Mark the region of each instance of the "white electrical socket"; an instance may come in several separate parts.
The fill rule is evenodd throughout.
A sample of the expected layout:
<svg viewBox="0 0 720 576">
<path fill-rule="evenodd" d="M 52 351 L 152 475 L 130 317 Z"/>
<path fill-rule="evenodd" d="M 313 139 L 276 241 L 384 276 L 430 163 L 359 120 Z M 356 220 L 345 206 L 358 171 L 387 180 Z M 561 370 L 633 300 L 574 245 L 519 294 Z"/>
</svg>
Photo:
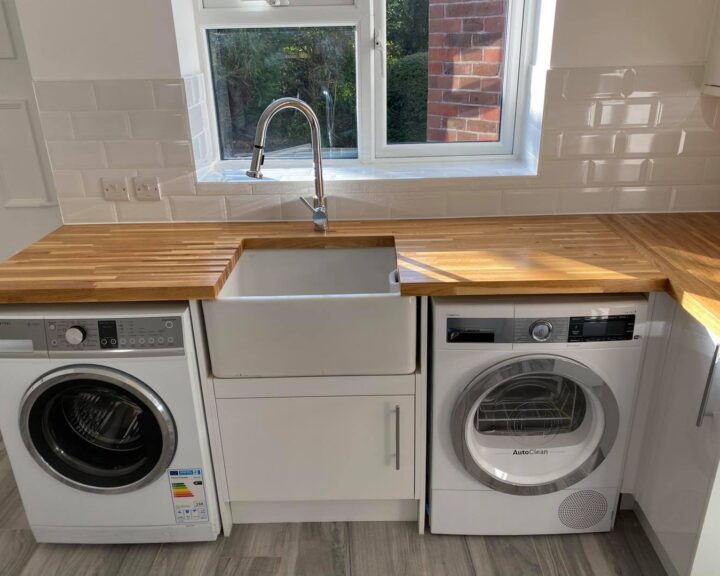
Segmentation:
<svg viewBox="0 0 720 576">
<path fill-rule="evenodd" d="M 123 176 L 118 176 L 116 177 L 107 177 L 101 178 L 101 185 L 104 198 L 108 200 L 117 201 L 128 201 L 129 199 L 128 179 Z"/>
<path fill-rule="evenodd" d="M 156 177 L 136 177 L 132 179 L 137 200 L 149 201 L 159 201 L 162 197 L 159 179 Z"/>
</svg>

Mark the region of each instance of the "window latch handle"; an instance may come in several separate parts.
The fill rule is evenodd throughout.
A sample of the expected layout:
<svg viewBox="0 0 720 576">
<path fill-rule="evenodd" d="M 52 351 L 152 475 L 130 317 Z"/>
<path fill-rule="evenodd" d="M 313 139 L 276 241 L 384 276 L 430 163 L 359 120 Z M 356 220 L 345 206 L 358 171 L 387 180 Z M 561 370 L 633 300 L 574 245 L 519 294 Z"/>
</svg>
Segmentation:
<svg viewBox="0 0 720 576">
<path fill-rule="evenodd" d="M 376 30 L 374 38 L 374 46 L 375 50 L 379 53 L 380 59 L 380 75 L 384 78 L 386 74 L 386 61 L 387 57 L 386 50 L 386 45 L 384 41 L 383 42 L 384 35 L 381 30 Z"/>
</svg>

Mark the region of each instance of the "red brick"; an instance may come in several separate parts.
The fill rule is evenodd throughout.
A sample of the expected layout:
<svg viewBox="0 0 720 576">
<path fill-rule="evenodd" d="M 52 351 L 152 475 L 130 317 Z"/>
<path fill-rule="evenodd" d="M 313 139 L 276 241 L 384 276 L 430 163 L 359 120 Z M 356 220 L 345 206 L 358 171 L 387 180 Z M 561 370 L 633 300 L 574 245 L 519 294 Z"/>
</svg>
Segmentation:
<svg viewBox="0 0 720 576">
<path fill-rule="evenodd" d="M 484 78 L 482 81 L 482 90 L 485 92 L 490 92 L 501 93 L 503 88 L 503 83 L 502 79 L 496 77 L 494 78 Z"/>
<path fill-rule="evenodd" d="M 460 130 L 465 130 L 466 124 L 466 119 L 460 118 L 450 117 L 452 118 L 446 118 L 444 122 L 445 124 L 445 128 L 449 129 Z"/>
<path fill-rule="evenodd" d="M 466 122 L 466 129 L 472 131 L 477 132 L 492 133 L 497 131 L 499 127 L 498 123 L 483 120 L 467 119 Z"/>
<path fill-rule="evenodd" d="M 443 64 L 443 69 L 442 73 L 448 75 L 472 75 L 473 71 L 473 66 L 469 63 L 463 63 L 449 62 Z"/>
<path fill-rule="evenodd" d="M 429 19 L 440 19 L 444 17 L 445 11 L 445 6 L 441 4 L 431 4 L 429 7 Z M 433 28 L 433 24 L 431 22 L 431 29 Z"/>
<path fill-rule="evenodd" d="M 464 91 L 460 91 L 445 90 L 443 93 L 443 101 L 448 102 L 466 104 L 468 103 L 468 92 Z"/>
<path fill-rule="evenodd" d="M 492 2 L 465 2 L 446 5 L 446 15 L 452 17 L 472 17 L 502 14 L 504 9 L 504 1 L 494 1 Z"/>
<path fill-rule="evenodd" d="M 443 47 L 445 44 L 446 35 L 442 33 L 430 33 L 429 36 L 428 45 L 431 47 Z"/>
<path fill-rule="evenodd" d="M 474 91 L 469 95 L 468 102 L 469 104 L 489 106 L 495 106 L 499 104 L 499 94 L 495 93 L 491 93 L 482 91 Z"/>
<path fill-rule="evenodd" d="M 430 47 L 428 51 L 428 57 L 429 61 L 453 62 L 461 60 L 462 50 L 463 49 L 457 48 Z"/>
<path fill-rule="evenodd" d="M 462 27 L 463 31 L 468 32 L 482 32 L 484 29 L 484 18 L 462 18 Z"/>
<path fill-rule="evenodd" d="M 472 46 L 473 40 L 473 35 L 468 33 L 451 33 L 446 36 L 445 44 L 449 47 L 457 47 L 468 48 Z"/>
<path fill-rule="evenodd" d="M 503 44 L 503 35 L 499 33 L 494 33 L 482 32 L 473 34 L 472 39 L 472 45 L 480 47 L 501 47 Z"/>
<path fill-rule="evenodd" d="M 428 80 L 428 87 L 431 89 L 435 88 L 444 89 L 449 89 L 453 88 L 453 78 L 448 76 L 429 75 Z"/>
<path fill-rule="evenodd" d="M 473 69 L 472 74 L 479 76 L 496 76 L 499 72 L 499 64 L 493 63 L 478 63 L 473 65 Z"/>
<path fill-rule="evenodd" d="M 484 62 L 484 55 L 482 49 L 465 49 L 467 50 L 462 50 L 460 55 L 463 62 Z"/>
<path fill-rule="evenodd" d="M 488 142 L 497 142 L 499 139 L 499 130 L 491 133 L 483 133 L 479 134 L 479 138 L 478 139 L 479 141 Z"/>
<path fill-rule="evenodd" d="M 427 137 L 428 141 L 435 142 L 440 142 L 457 141 L 457 135 L 455 131 L 449 130 L 451 131 L 440 129 L 437 130 L 433 129 L 427 129 Z"/>
<path fill-rule="evenodd" d="M 458 131 L 457 136 L 457 140 L 463 142 L 474 142 L 479 140 L 479 134 L 475 132 L 462 131 Z"/>
<path fill-rule="evenodd" d="M 496 17 L 489 17 L 484 19 L 484 31 L 489 32 L 498 32 L 505 33 L 505 16 L 498 16 Z"/>
<path fill-rule="evenodd" d="M 501 115 L 501 111 L 499 107 L 490 107 L 486 108 L 481 108 L 481 113 L 479 117 L 484 120 L 491 121 L 499 122 Z"/>
<path fill-rule="evenodd" d="M 427 117 L 427 129 L 441 129 L 443 126 L 443 119 L 441 116 L 431 115 Z"/>
<path fill-rule="evenodd" d="M 443 100 L 443 91 L 439 89 L 429 89 L 428 92 L 428 102 L 442 102 Z"/>
<path fill-rule="evenodd" d="M 453 117 L 458 115 L 459 110 L 459 106 L 454 104 L 429 102 L 427 106 L 427 115 L 435 115 L 449 117 Z"/>
<path fill-rule="evenodd" d="M 463 19 L 457 18 L 440 18 L 442 19 L 437 19 L 430 23 L 430 33 L 438 33 L 442 32 L 449 33 L 458 33 L 462 32 L 463 24 Z"/>
<path fill-rule="evenodd" d="M 482 80 L 479 78 L 472 76 L 456 76 L 452 78 L 452 89 L 478 90 L 481 88 Z"/>
<path fill-rule="evenodd" d="M 445 65 L 441 62 L 428 62 L 428 74 L 433 75 L 440 75 L 444 73 L 444 69 Z"/>
<path fill-rule="evenodd" d="M 483 48 L 483 61 L 488 62 L 502 62 L 503 58 L 503 50 L 496 47 L 490 48 Z"/>
</svg>

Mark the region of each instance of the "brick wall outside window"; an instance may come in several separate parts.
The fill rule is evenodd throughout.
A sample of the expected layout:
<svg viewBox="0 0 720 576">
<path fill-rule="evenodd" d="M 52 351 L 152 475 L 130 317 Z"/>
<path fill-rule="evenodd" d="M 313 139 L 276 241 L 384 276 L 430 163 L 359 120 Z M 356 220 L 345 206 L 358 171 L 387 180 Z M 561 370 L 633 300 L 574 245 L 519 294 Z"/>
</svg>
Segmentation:
<svg viewBox="0 0 720 576">
<path fill-rule="evenodd" d="M 506 0 L 429 0 L 428 96 L 427 113 L 427 141 L 435 142 L 497 141 L 499 137 L 502 90 L 501 74 L 506 16 Z"/>
</svg>

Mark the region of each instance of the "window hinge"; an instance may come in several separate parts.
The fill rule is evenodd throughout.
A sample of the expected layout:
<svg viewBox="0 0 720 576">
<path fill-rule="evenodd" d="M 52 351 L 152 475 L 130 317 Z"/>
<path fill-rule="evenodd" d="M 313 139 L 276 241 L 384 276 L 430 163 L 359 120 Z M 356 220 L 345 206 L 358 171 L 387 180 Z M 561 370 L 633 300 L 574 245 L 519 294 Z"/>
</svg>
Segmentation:
<svg viewBox="0 0 720 576">
<path fill-rule="evenodd" d="M 270 6 L 277 7 L 289 6 L 290 4 L 290 0 L 266 0 L 266 1 Z"/>
</svg>

